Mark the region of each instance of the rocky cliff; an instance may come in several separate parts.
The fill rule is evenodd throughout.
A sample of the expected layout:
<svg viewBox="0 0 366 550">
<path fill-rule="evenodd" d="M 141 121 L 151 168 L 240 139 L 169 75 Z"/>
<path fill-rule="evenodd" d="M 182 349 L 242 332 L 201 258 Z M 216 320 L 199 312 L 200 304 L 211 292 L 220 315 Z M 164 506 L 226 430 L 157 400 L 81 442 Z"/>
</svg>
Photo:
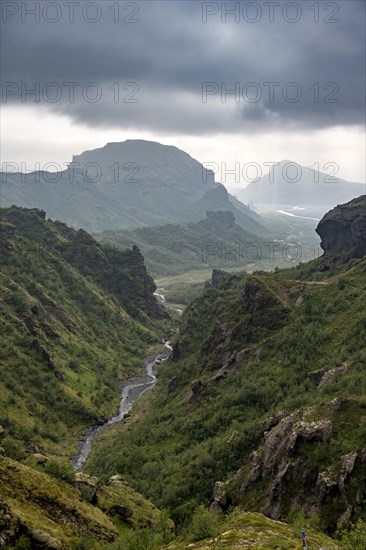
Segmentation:
<svg viewBox="0 0 366 550">
<path fill-rule="evenodd" d="M 319 261 L 319 269 L 323 271 L 327 270 L 331 267 L 344 263 L 353 258 L 362 258 L 366 253 L 366 195 L 363 195 L 345 204 L 339 205 L 324 216 L 317 226 L 316 231 L 321 239 L 321 246 L 325 253 Z"/>
</svg>

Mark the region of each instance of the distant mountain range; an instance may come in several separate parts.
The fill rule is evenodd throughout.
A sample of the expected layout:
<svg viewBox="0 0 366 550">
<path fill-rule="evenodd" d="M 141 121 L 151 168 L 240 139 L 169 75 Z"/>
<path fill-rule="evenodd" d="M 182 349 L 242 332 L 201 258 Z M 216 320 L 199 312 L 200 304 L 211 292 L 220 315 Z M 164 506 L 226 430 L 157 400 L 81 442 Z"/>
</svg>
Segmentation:
<svg viewBox="0 0 366 550">
<path fill-rule="evenodd" d="M 272 166 L 269 173 L 236 193 L 239 200 L 256 205 L 268 205 L 272 204 L 281 205 L 325 205 L 324 212 L 330 208 L 360 196 L 365 193 L 365 184 L 349 182 L 338 178 L 336 171 L 336 163 L 331 163 L 326 167 L 327 173 L 313 170 L 288 160 L 283 160 L 276 166 Z"/>
<path fill-rule="evenodd" d="M 260 222 L 259 216 L 234 197 L 230 195 L 222 184 L 215 182 L 213 172 L 204 168 L 200 163 L 178 148 L 144 140 L 128 140 L 121 143 L 110 143 L 101 148 L 85 152 L 74 157 L 68 169 L 59 173 L 42 172 L 2 174 L 2 203 L 4 207 L 12 205 L 43 208 L 51 218 L 63 221 L 76 228 L 83 228 L 92 232 L 123 229 L 160 224 L 193 222 L 205 218 L 206 210 L 224 210 L 233 212 L 237 223 L 245 229 L 255 233 L 265 232 L 266 228 Z"/>
</svg>

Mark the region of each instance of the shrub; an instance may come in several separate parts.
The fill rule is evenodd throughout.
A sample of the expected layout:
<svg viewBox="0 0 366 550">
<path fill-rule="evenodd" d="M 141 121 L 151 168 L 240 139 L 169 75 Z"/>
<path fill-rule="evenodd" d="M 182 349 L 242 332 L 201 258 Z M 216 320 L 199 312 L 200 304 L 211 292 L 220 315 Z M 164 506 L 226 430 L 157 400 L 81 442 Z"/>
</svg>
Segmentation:
<svg viewBox="0 0 366 550">
<path fill-rule="evenodd" d="M 56 478 L 69 483 L 73 483 L 75 475 L 73 468 L 66 462 L 62 462 L 51 459 L 45 464 L 44 469 L 46 473 Z"/>
<path fill-rule="evenodd" d="M 365 550 L 366 546 L 366 522 L 359 519 L 355 525 L 352 525 L 352 528 L 348 532 L 344 531 L 341 536 L 341 541 L 345 546 L 346 550 Z"/>
<path fill-rule="evenodd" d="M 24 535 L 20 535 L 20 536 L 15 543 L 11 548 L 11 550 L 31 550 L 31 544 L 28 538 Z"/>
<path fill-rule="evenodd" d="M 212 512 L 206 508 L 202 505 L 199 505 L 195 510 L 189 530 L 190 535 L 193 541 L 196 541 L 211 537 L 216 537 L 219 533 L 219 527 L 221 522 L 221 518 L 217 514 Z"/>
<path fill-rule="evenodd" d="M 6 436 L 2 441 L 2 446 L 5 452 L 6 456 L 7 456 L 15 460 L 19 460 L 25 457 L 26 455 L 24 447 L 23 442 L 14 438 L 10 436 Z"/>
</svg>

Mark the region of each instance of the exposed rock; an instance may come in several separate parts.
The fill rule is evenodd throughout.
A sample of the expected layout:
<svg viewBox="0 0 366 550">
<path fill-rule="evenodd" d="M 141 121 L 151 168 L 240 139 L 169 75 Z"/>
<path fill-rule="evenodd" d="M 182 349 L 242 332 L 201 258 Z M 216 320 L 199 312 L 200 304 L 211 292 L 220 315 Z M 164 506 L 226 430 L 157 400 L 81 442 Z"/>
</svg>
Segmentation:
<svg viewBox="0 0 366 550">
<path fill-rule="evenodd" d="M 212 381 L 213 380 L 217 382 L 224 378 L 228 373 L 230 369 L 223 367 L 212 377 Z"/>
<path fill-rule="evenodd" d="M 187 402 L 193 401 L 202 391 L 204 387 L 204 385 L 200 379 L 198 379 L 191 382 L 191 390 L 189 394 L 185 397 L 184 401 Z"/>
<path fill-rule="evenodd" d="M 74 484 L 78 489 L 83 491 L 83 494 L 87 494 L 90 502 L 93 504 L 96 504 L 98 499 L 97 496 L 97 490 L 100 485 L 99 479 L 93 476 L 89 476 L 81 472 L 77 472 L 75 475 L 75 479 Z"/>
<path fill-rule="evenodd" d="M 124 484 L 124 480 L 122 476 L 117 474 L 118 475 L 111 476 L 109 479 L 109 485 L 114 486 L 120 486 Z"/>
<path fill-rule="evenodd" d="M 38 340 L 34 339 L 33 342 L 33 347 L 40 353 L 42 357 L 58 379 L 60 380 L 64 380 L 65 378 L 60 368 L 55 364 L 50 355 L 46 349 Z"/>
<path fill-rule="evenodd" d="M 41 453 L 41 449 L 40 445 L 30 440 L 26 442 L 25 446 L 25 450 L 30 453 L 35 454 Z"/>
<path fill-rule="evenodd" d="M 99 484 L 99 480 L 98 478 L 94 476 L 90 476 L 80 471 L 75 473 L 75 483 L 79 485 L 87 485 L 93 487 L 97 487 Z M 120 476 L 116 476 L 114 477 L 118 477 Z"/>
<path fill-rule="evenodd" d="M 227 494 L 226 489 L 226 484 L 220 481 L 215 483 L 212 496 L 209 504 L 209 508 L 211 511 L 218 512 L 222 511 L 227 512 L 232 503 L 231 497 Z"/>
<path fill-rule="evenodd" d="M 167 390 L 168 394 L 174 393 L 176 391 L 178 384 L 179 380 L 178 376 L 174 376 L 170 381 L 168 385 Z"/>
<path fill-rule="evenodd" d="M 235 274 L 231 274 L 222 270 L 218 269 L 213 269 L 210 283 L 208 285 L 209 288 L 213 288 L 215 289 L 220 288 L 224 290 L 230 288 L 234 282 L 240 279 L 240 276 Z"/>
<path fill-rule="evenodd" d="M 62 547 L 61 542 L 44 531 L 37 529 L 29 531 L 29 535 L 32 541 L 33 542 L 45 548 L 53 549 L 57 549 Z"/>
<path fill-rule="evenodd" d="M 323 369 L 319 369 L 319 370 L 308 373 L 308 376 L 312 382 L 318 386 L 324 374 L 325 370 Z"/>
<path fill-rule="evenodd" d="M 328 407 L 333 410 L 337 411 L 341 411 L 344 409 L 345 405 L 349 403 L 351 399 L 339 397 L 334 399 L 328 403 Z"/>
<path fill-rule="evenodd" d="M 18 517 L 14 515 L 12 511 L 8 505 L 0 499 L 0 548 L 6 548 L 10 543 L 15 541 L 15 537 L 18 535 L 21 528 L 21 523 Z"/>
<path fill-rule="evenodd" d="M 265 420 L 263 424 L 263 431 L 267 431 L 271 429 L 277 425 L 281 420 L 287 416 L 287 413 L 284 411 L 279 411 L 276 415 Z"/>
<path fill-rule="evenodd" d="M 297 285 L 290 287 L 290 289 L 289 290 L 285 292 L 285 297 L 294 303 L 295 307 L 300 307 L 303 303 L 304 300 L 302 295 L 304 291 L 304 285 Z"/>
<path fill-rule="evenodd" d="M 245 359 L 247 359 L 250 354 L 250 348 L 245 348 L 240 351 L 236 353 L 235 361 L 237 364 L 241 364 L 243 363 Z"/>
<path fill-rule="evenodd" d="M 317 480 L 317 495 L 319 508 L 335 500 L 341 500 L 344 512 L 340 516 L 338 521 L 349 521 L 351 517 L 354 503 L 349 501 L 349 500 L 345 486 L 347 480 L 354 470 L 358 456 L 356 452 L 351 452 L 341 457 L 340 473 L 336 476 L 333 472 L 326 470 L 320 473 Z"/>
<path fill-rule="evenodd" d="M 360 258 L 366 255 L 366 195 L 363 195 L 345 204 L 338 206 L 326 214 L 319 223 L 316 230 L 322 240 L 320 244 L 324 251 L 324 255 L 319 260 L 318 269 L 324 271 L 328 269 L 332 266 L 343 264 L 353 258 Z"/>
<path fill-rule="evenodd" d="M 109 512 L 112 514 L 118 515 L 121 519 L 125 520 L 131 518 L 131 517 L 133 513 L 131 509 L 125 506 L 119 505 L 115 505 L 110 508 Z"/>
<path fill-rule="evenodd" d="M 314 480 L 307 480 L 309 474 L 297 454 L 298 445 L 305 443 L 323 441 L 328 441 L 332 435 L 332 424 L 330 420 L 309 421 L 305 420 L 306 414 L 313 412 L 310 407 L 300 417 L 298 412 L 282 418 L 270 431 L 266 432 L 263 447 L 259 450 L 252 453 L 250 470 L 240 490 L 242 495 L 254 484 L 261 480 L 267 480 L 268 486 L 268 498 L 262 509 L 263 513 L 274 519 L 280 518 L 283 511 L 283 500 L 288 483 L 299 478 L 311 484 Z M 272 422 L 277 422 L 274 418 Z"/>
<path fill-rule="evenodd" d="M 33 455 L 32 453 L 32 458 L 39 464 L 41 465 L 46 463 L 49 459 L 48 457 L 42 454 L 38 453 L 34 453 Z"/>
<path fill-rule="evenodd" d="M 328 384 L 333 381 L 336 377 L 342 374 L 345 374 L 351 367 L 351 366 L 348 362 L 344 362 L 341 366 L 333 368 L 326 372 L 324 374 L 321 379 L 319 383 L 319 387 L 321 387 Z"/>
<path fill-rule="evenodd" d="M 305 299 L 301 296 L 300 296 L 296 299 L 295 303 L 295 307 L 299 307 L 303 304 L 304 300 Z"/>
</svg>

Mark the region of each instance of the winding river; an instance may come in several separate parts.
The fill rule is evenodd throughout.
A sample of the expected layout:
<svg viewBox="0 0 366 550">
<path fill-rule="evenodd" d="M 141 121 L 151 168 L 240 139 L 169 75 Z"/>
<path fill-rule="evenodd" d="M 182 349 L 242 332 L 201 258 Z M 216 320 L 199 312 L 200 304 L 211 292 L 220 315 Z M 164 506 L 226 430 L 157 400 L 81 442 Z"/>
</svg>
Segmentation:
<svg viewBox="0 0 366 550">
<path fill-rule="evenodd" d="M 146 392 L 154 387 L 157 381 L 156 372 L 155 368 L 156 364 L 167 359 L 172 351 L 172 348 L 169 341 L 165 341 L 163 350 L 148 357 L 144 361 L 145 373 L 143 376 L 130 379 L 121 383 L 121 396 L 120 405 L 118 413 L 103 424 L 88 427 L 80 439 L 76 454 L 72 461 L 73 468 L 77 471 L 82 469 L 91 451 L 93 443 L 100 433 L 110 426 L 117 423 L 122 422 L 131 409 L 134 402 Z"/>
</svg>

